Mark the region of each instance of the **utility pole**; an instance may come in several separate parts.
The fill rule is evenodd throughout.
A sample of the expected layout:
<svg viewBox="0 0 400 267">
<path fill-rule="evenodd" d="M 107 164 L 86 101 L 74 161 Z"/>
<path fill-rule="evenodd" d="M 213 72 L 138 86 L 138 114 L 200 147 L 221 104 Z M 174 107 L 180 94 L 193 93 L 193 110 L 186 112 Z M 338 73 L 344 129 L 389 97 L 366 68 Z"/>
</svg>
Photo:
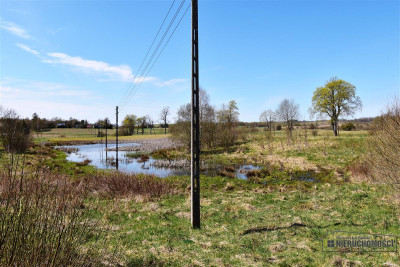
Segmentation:
<svg viewBox="0 0 400 267">
<path fill-rule="evenodd" d="M 107 155 L 108 151 L 107 153 L 108 139 L 107 129 L 108 127 L 108 118 L 106 118 L 105 121 L 105 146 L 106 162 L 106 166 L 107 164 L 107 157 L 108 159 Z"/>
<path fill-rule="evenodd" d="M 116 169 L 118 170 L 119 165 L 118 158 L 118 106 L 116 106 Z"/>
<path fill-rule="evenodd" d="M 199 79 L 198 34 L 198 0 L 192 0 L 192 72 L 191 115 L 191 222 L 193 228 L 200 228 L 200 139 L 199 103 Z"/>
<path fill-rule="evenodd" d="M 108 138 L 107 130 L 108 126 L 108 118 L 106 118 L 105 121 L 105 132 L 106 132 L 105 136 L 105 140 L 106 154 L 106 161 L 107 159 L 107 154 Z"/>
</svg>

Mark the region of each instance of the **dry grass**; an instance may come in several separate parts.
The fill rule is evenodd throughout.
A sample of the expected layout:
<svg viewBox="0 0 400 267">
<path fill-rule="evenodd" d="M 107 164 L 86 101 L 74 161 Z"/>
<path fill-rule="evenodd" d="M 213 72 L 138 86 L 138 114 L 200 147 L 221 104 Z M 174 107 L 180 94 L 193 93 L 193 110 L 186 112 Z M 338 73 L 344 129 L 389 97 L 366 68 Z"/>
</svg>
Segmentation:
<svg viewBox="0 0 400 267">
<path fill-rule="evenodd" d="M 88 193 L 98 195 L 104 197 L 113 198 L 117 197 L 122 198 L 130 197 L 134 198 L 138 196 L 144 197 L 146 199 L 155 199 L 167 194 L 172 194 L 177 192 L 173 184 L 162 179 L 152 176 L 140 176 L 115 172 L 110 174 L 98 174 L 87 176 L 80 180 L 78 186 L 76 187 Z"/>
<path fill-rule="evenodd" d="M 83 218 L 83 212 L 81 208 L 83 199 L 71 185 L 61 177 L 55 177 L 45 173 L 38 172 L 34 175 L 24 176 L 23 170 L 9 172 L 2 169 L 0 175 L 0 265 L 15 266 L 84 266 L 100 264 L 89 249 L 84 255 L 80 249 L 93 229 Z"/>
<path fill-rule="evenodd" d="M 25 156 L 11 155 L 2 159 L 0 174 L 0 266 L 97 266 L 111 263 L 116 260 L 113 254 L 102 254 L 98 247 L 103 242 L 95 242 L 88 246 L 88 242 L 94 239 L 102 228 L 98 228 L 96 221 L 88 221 L 84 201 L 93 198 L 109 199 L 114 198 L 147 201 L 159 198 L 164 195 L 177 192 L 173 183 L 166 180 L 151 176 L 138 176 L 119 173 L 99 173 L 92 175 L 87 175 L 73 180 L 70 176 L 48 171 L 40 162 L 25 170 L 24 162 Z"/>
</svg>

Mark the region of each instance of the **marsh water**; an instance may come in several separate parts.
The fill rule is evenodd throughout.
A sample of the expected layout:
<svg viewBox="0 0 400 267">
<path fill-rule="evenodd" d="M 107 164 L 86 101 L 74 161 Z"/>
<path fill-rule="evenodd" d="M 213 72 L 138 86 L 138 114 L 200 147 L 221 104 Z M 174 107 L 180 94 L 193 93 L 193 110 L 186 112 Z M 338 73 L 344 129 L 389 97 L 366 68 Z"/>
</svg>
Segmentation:
<svg viewBox="0 0 400 267">
<path fill-rule="evenodd" d="M 150 157 L 147 161 L 143 162 L 139 160 L 128 157 L 127 156 L 128 151 L 119 151 L 118 154 L 119 171 L 136 174 L 140 173 L 153 175 L 164 178 L 165 177 L 177 175 L 190 175 L 190 168 L 188 167 L 179 168 L 173 167 L 159 167 L 153 166 L 157 160 Z M 97 143 L 99 144 L 60 146 L 63 148 L 71 148 L 77 150 L 76 152 L 67 153 L 67 160 L 75 162 L 82 162 L 86 160 L 91 160 L 89 164 L 101 169 L 115 169 L 116 151 L 106 151 L 105 144 Z M 246 174 L 248 171 L 261 168 L 261 167 L 249 164 L 231 164 L 235 169 L 235 177 L 242 179 L 247 179 Z M 217 165 L 212 166 L 210 165 L 202 169 L 202 174 L 212 176 L 218 175 L 219 170 L 227 166 Z M 124 143 L 119 145 L 120 148 L 126 146 L 135 146 L 140 144 L 134 143 Z M 109 149 L 115 148 L 117 144 L 107 144 Z"/>
</svg>

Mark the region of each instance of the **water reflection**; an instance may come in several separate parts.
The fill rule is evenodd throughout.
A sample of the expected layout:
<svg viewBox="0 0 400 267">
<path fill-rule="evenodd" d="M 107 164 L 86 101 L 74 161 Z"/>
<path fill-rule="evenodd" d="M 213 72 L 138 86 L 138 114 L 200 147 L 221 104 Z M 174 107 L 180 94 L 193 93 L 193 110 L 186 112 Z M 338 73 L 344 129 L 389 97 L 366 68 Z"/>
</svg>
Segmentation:
<svg viewBox="0 0 400 267">
<path fill-rule="evenodd" d="M 67 160 L 75 162 L 81 162 L 85 160 L 91 160 L 90 164 L 100 169 L 116 169 L 116 151 L 106 151 L 105 144 L 98 144 L 79 145 L 69 146 L 60 146 L 65 149 L 69 148 L 70 152 L 67 156 Z M 144 161 L 130 158 L 125 155 L 129 152 L 120 150 L 118 154 L 119 160 L 118 159 L 119 171 L 130 173 L 140 173 L 153 175 L 164 178 L 165 177 L 177 175 L 190 175 L 190 167 L 180 168 L 158 167 L 152 166 L 157 160 L 150 157 L 148 160 Z M 261 168 L 261 167 L 248 164 L 241 164 L 239 165 L 232 165 L 235 169 L 235 176 L 241 179 L 247 179 L 246 174 L 248 171 Z M 215 165 L 202 169 L 202 174 L 212 176 L 217 175 L 219 170 L 225 166 Z M 119 145 L 119 147 L 130 146 L 137 146 L 137 143 L 124 143 Z M 117 144 L 108 144 L 109 149 L 115 148 Z"/>
</svg>

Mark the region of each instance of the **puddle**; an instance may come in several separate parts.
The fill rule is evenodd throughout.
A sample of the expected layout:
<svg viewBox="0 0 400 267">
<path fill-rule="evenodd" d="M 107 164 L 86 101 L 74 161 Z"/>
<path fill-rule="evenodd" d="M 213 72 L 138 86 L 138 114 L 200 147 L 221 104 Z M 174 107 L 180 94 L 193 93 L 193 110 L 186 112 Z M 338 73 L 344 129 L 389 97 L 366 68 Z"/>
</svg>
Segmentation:
<svg viewBox="0 0 400 267">
<path fill-rule="evenodd" d="M 153 175 L 164 178 L 165 177 L 179 175 L 190 175 L 190 165 L 189 163 L 180 168 L 167 166 L 159 167 L 166 164 L 161 164 L 160 160 L 149 158 L 145 160 L 131 158 L 126 155 L 130 151 L 119 151 L 118 155 L 119 157 L 119 171 L 136 174 L 140 173 Z M 89 164 L 100 169 L 115 169 L 116 151 L 106 151 L 105 144 L 98 144 L 78 145 L 66 146 L 55 147 L 67 153 L 67 160 L 75 162 L 82 162 L 85 160 L 91 160 Z M 247 179 L 246 175 L 248 171 L 261 169 L 261 167 L 248 164 L 234 164 L 229 166 L 215 165 L 201 168 L 201 174 L 211 176 L 215 176 L 219 175 L 232 177 L 236 177 L 240 179 Z M 119 147 L 140 145 L 136 143 L 124 143 L 119 145 Z M 108 144 L 109 149 L 116 147 L 116 144 Z M 223 175 L 225 170 L 228 170 L 227 175 Z M 172 159 L 170 162 L 174 162 Z M 169 165 L 174 166 L 174 164 Z"/>
</svg>

